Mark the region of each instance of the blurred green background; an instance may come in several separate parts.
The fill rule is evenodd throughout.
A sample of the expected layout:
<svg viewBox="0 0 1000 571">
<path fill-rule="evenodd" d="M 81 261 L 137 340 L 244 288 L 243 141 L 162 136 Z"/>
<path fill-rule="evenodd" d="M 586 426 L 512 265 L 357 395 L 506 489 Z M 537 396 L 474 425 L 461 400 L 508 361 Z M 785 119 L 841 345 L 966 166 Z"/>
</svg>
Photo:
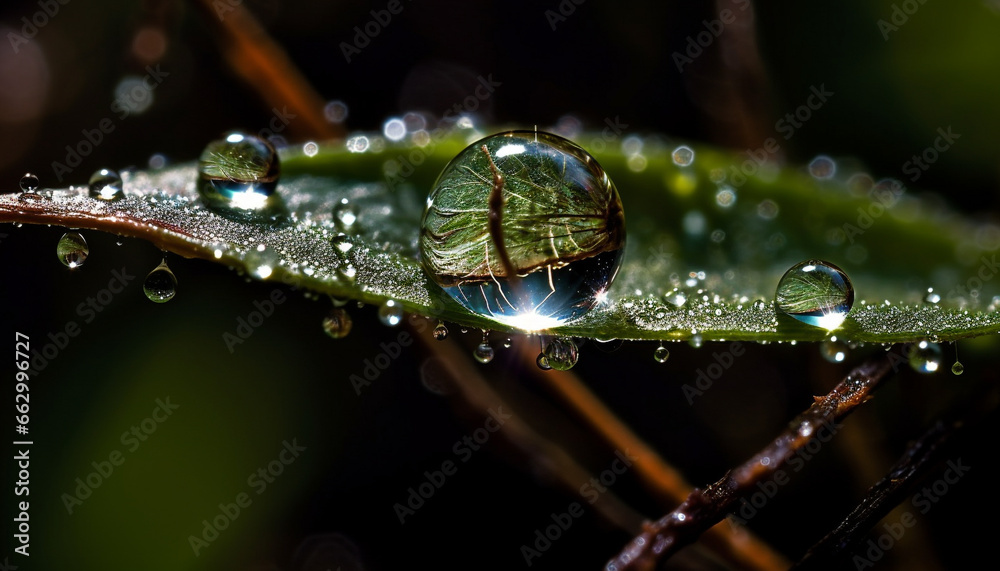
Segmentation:
<svg viewBox="0 0 1000 571">
<path fill-rule="evenodd" d="M 348 130 L 379 130 L 385 118 L 416 109 L 437 116 L 472 92 L 481 74 L 503 83 L 476 113 L 482 125 L 550 126 L 569 113 L 587 128 L 602 129 L 607 119 L 627 124 L 629 133 L 656 133 L 743 151 L 779 135 L 775 122 L 804 103 L 814 85 L 835 94 L 780 146 L 790 164 L 805 163 L 818 154 L 860 159 L 875 177 L 897 177 L 981 220 L 995 219 L 1000 189 L 996 135 L 1000 128 L 1000 6 L 995 2 L 891 2 L 789 3 L 697 2 L 583 2 L 552 27 L 545 11 L 560 11 L 560 2 L 409 2 L 349 64 L 341 49 L 385 2 L 293 3 L 221 0 L 214 2 L 67 2 L 49 17 L 40 2 L 6 1 L 0 14 L 0 190 L 13 191 L 25 170 L 37 173 L 45 187 L 83 184 L 97 168 L 146 168 L 155 153 L 174 163 L 195 159 L 206 142 L 233 128 L 257 132 L 272 120 L 274 104 L 236 73 L 223 54 L 218 16 L 237 4 L 253 13 L 324 100 L 346 103 Z M 31 559 L 13 556 L 8 533 L 1 554 L 22 569 L 395 569 L 404 565 L 511 570 L 525 565 L 518 548 L 575 498 L 501 440 L 489 443 L 402 526 L 391 507 L 452 455 L 452 444 L 482 424 L 482 414 L 425 390 L 418 373 L 426 357 L 417 346 L 406 351 L 359 398 L 348 380 L 400 332 L 380 325 L 372 307 L 351 308 L 355 328 L 347 339 L 331 341 L 318 326 L 329 305 L 285 288 L 287 300 L 231 354 L 221 337 L 276 289 L 205 262 L 168 257 L 180 283 L 177 298 L 162 306 L 146 301 L 138 284 L 162 255 L 148 243 L 85 231 L 92 257 L 80 271 L 68 272 L 52 254 L 63 228 L 0 228 L 2 324 L 40 344 L 72 320 L 83 330 L 31 382 Z M 612 353 L 587 345 L 578 372 L 606 402 L 696 485 L 708 484 L 758 449 L 848 368 L 821 361 L 814 345 L 753 347 L 696 407 L 687 406 L 679 387 L 710 361 L 714 347 L 673 346 L 667 366 L 652 362 L 653 344 L 626 344 Z M 847 441 L 817 458 L 750 526 L 793 560 L 836 523 L 887 465 L 941 411 L 968 403 L 996 378 L 995 362 L 968 343 L 965 376 L 920 377 L 907 370 L 850 421 L 878 454 L 867 467 L 854 465 Z M 953 449 L 973 469 L 877 567 L 911 569 L 917 552 L 921 569 L 956 568 L 991 553 L 998 500 L 980 491 L 988 486 L 998 419 L 994 412 Z M 591 509 L 532 568 L 597 568 L 629 539 Z M 196 558 L 187 541 L 243 491 L 253 502 Z M 116 449 L 126 460 L 70 515 L 60 499 Z M 147 74 L 147 65 L 169 73 L 126 118 L 115 109 L 116 91 Z M 500 349 L 485 371 L 499 386 L 523 383 L 543 400 L 554 399 L 525 378 L 524 363 Z M 962 137 L 915 181 L 908 180 L 903 165 L 949 127 Z M 291 438 L 307 448 L 260 495 L 247 482 L 252 473 L 274 460 Z M 62 181 L 53 165 L 105 118 L 115 127 Z M 90 322 L 76 309 L 123 268 L 137 278 Z M 120 435 L 150 416 L 158 397 L 180 407 L 132 452 Z M 676 59 L 727 8 L 747 26 L 730 25 L 679 72 Z M 663 513 L 630 474 L 613 490 L 649 518 Z M 595 437 L 587 465 L 600 472 L 614 457 Z M 305 123 L 292 120 L 280 135 L 295 145 L 312 136 Z M 13 39 L 40 10 L 46 23 L 25 44 Z M 13 470 L 5 465 L 4 522 L 13 516 Z M 914 12 L 885 36 L 878 21 L 892 21 L 895 5 Z M 674 568 L 713 568 L 709 558 L 676 562 Z M 471 351 L 479 335 L 452 333 Z"/>
</svg>

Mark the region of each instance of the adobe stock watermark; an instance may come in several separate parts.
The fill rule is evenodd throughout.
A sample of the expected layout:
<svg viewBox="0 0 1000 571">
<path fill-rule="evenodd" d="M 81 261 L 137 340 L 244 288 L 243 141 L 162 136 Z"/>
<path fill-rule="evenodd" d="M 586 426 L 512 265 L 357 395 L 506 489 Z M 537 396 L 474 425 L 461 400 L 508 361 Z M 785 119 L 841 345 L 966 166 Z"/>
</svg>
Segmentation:
<svg viewBox="0 0 1000 571">
<path fill-rule="evenodd" d="M 113 118 L 105 117 L 99 121 L 94 128 L 81 130 L 82 139 L 73 144 L 65 145 L 66 154 L 63 162 L 53 161 L 51 167 L 58 181 L 62 182 L 65 175 L 72 173 L 74 169 L 82 164 L 84 158 L 88 157 L 117 127 Z M 110 105 L 111 110 L 120 121 L 127 118 L 137 109 L 145 109 L 148 105 L 148 98 L 152 98 L 152 93 L 170 74 L 160 69 L 160 63 L 155 66 L 146 66 L 146 75 L 135 82 L 132 88 L 117 95 Z"/>
<path fill-rule="evenodd" d="M 111 304 L 116 295 L 124 291 L 126 286 L 137 276 L 129 274 L 125 266 L 119 270 L 113 270 L 107 286 L 98 290 L 92 295 L 88 296 L 75 307 L 75 314 L 82 319 L 83 326 L 93 322 L 99 314 Z M 32 349 L 31 353 L 29 374 L 33 379 L 42 371 L 68 347 L 72 339 L 78 337 L 82 331 L 81 323 L 75 320 L 68 320 L 61 330 L 47 333 L 47 342 L 43 342 L 40 347 Z M 38 347 L 38 343 L 33 346 Z"/>
<path fill-rule="evenodd" d="M 264 324 L 266 318 L 270 317 L 278 306 L 284 303 L 287 299 L 284 292 L 279 288 L 274 288 L 266 299 L 253 301 L 253 308 L 246 316 L 236 317 L 236 326 L 233 332 L 227 331 L 222 334 L 222 339 L 231 355 L 235 352 L 237 346 L 248 340 L 258 328 Z"/>
<path fill-rule="evenodd" d="M 221 532 L 225 530 L 240 516 L 243 511 L 252 505 L 253 499 L 247 492 L 240 492 L 235 497 L 233 501 L 228 503 L 222 502 L 218 504 L 218 514 L 202 520 L 202 529 L 199 535 L 188 535 L 188 543 L 196 557 L 220 536 Z M 293 438 L 290 443 L 287 439 L 282 442 L 282 448 L 274 459 L 265 465 L 251 473 L 246 480 L 247 486 L 256 490 L 256 495 L 260 495 L 283 474 L 285 468 L 293 463 L 307 447 L 298 445 L 297 438 Z"/>
<path fill-rule="evenodd" d="M 979 293 L 983 286 L 1000 272 L 1000 263 L 997 259 L 997 254 L 993 253 L 988 259 L 985 255 L 979 259 L 982 263 L 974 276 L 968 278 L 964 285 L 958 285 L 950 289 L 944 298 L 949 302 L 959 304 L 969 301 L 969 297 L 978 297 Z"/>
<path fill-rule="evenodd" d="M 565 512 L 557 513 L 550 513 L 551 524 L 535 529 L 531 545 L 525 544 L 520 545 L 520 552 L 525 561 L 526 566 L 531 567 L 534 559 L 541 557 L 564 533 L 568 532 L 576 519 L 582 517 L 584 513 L 583 505 L 577 501 L 572 501 Z M 618 450 L 614 451 L 616 457 L 608 468 L 579 487 L 579 494 L 586 499 L 591 506 L 617 482 L 618 477 L 624 474 L 638 458 L 631 455 L 627 449 L 623 452 Z"/>
<path fill-rule="evenodd" d="M 36 37 L 40 30 L 46 26 L 59 14 L 61 7 L 69 4 L 70 0 L 39 0 L 36 5 L 40 8 L 29 16 L 25 16 L 21 18 L 22 25 L 20 29 L 20 33 L 10 32 L 6 35 L 15 55 L 19 53 L 20 47 Z"/>
<path fill-rule="evenodd" d="M 391 190 L 414 173 L 417 167 L 422 164 L 433 149 L 452 132 L 463 114 L 474 113 L 478 110 L 482 103 L 489 99 L 502 83 L 493 79 L 493 73 L 485 75 L 481 75 L 477 77 L 478 84 L 470 95 L 466 96 L 462 101 L 453 105 L 443 113 L 437 127 L 431 131 L 428 144 L 411 149 L 406 155 L 400 154 L 385 163 L 384 171 L 386 182 Z"/>
<path fill-rule="evenodd" d="M 586 0 L 560 0 L 555 10 L 551 9 L 545 10 L 544 15 L 552 31 L 556 30 L 558 24 L 567 21 L 568 17 L 572 15 L 576 12 L 576 8 L 586 2 Z"/>
<path fill-rule="evenodd" d="M 775 122 L 774 129 L 787 141 L 812 118 L 813 114 L 821 109 L 835 93 L 826 89 L 824 83 L 818 87 L 810 85 L 810 94 L 806 97 L 805 102 L 786 114 Z M 766 166 L 770 157 L 778 153 L 781 147 L 777 139 L 773 137 L 767 137 L 761 146 L 754 150 L 749 149 L 745 151 L 748 158 L 737 165 L 730 165 L 728 178 L 731 185 L 738 187 L 745 183 L 748 178 L 756 175 L 762 167 Z"/>
<path fill-rule="evenodd" d="M 799 428 L 800 432 L 804 429 L 809 429 L 810 440 L 793 454 L 787 461 L 788 470 L 781 468 L 775 469 L 769 480 L 756 482 L 757 490 L 748 496 L 739 498 L 740 507 L 735 513 L 731 513 L 726 517 L 733 522 L 745 525 L 763 509 L 771 499 L 776 496 L 780 488 L 791 482 L 790 473 L 799 473 L 812 458 L 816 456 L 823 446 L 834 437 L 843 425 L 832 421 L 815 427 L 811 425 Z"/>
<path fill-rule="evenodd" d="M 413 515 L 444 486 L 448 477 L 455 475 L 460 464 L 450 459 L 442 462 L 440 470 L 424 471 L 424 481 L 415 487 L 411 486 L 407 490 L 408 494 L 405 503 L 398 502 L 393 505 L 393 509 L 401 525 L 405 523 L 405 518 Z M 472 458 L 474 452 L 479 450 L 490 440 L 491 436 L 502 428 L 505 423 L 512 415 L 504 412 L 503 407 L 499 406 L 495 410 L 491 408 L 486 411 L 487 415 L 482 426 L 454 443 L 452 450 L 453 454 L 464 464 Z"/>
<path fill-rule="evenodd" d="M 372 40 L 376 37 L 392 22 L 393 16 L 399 15 L 405 7 L 401 0 L 389 0 L 384 9 L 370 10 L 371 19 L 362 26 L 354 26 L 353 43 L 341 42 L 339 46 L 347 63 L 352 63 L 352 57 L 360 54 L 362 50 L 371 44 Z"/>
<path fill-rule="evenodd" d="M 971 468 L 963 464 L 961 458 L 947 461 L 947 468 L 940 478 L 934 481 L 931 485 L 923 487 L 920 491 L 910 498 L 910 504 L 913 509 L 904 511 L 896 521 L 883 523 L 882 528 L 883 532 L 876 538 L 867 540 L 865 554 L 855 554 L 852 558 L 852 562 L 857 570 L 865 569 L 874 567 L 876 562 L 882 559 L 887 551 L 892 549 L 908 530 L 916 525 L 917 520 L 914 514 L 914 510 L 923 516 L 930 511 Z"/>
<path fill-rule="evenodd" d="M 906 24 L 909 20 L 927 0 L 905 0 L 899 4 L 894 3 L 888 20 L 880 19 L 877 22 L 877 26 L 884 40 L 888 41 L 890 34 L 898 31 L 900 27 Z"/>
<path fill-rule="evenodd" d="M 682 391 L 689 405 L 693 405 L 695 397 L 700 397 L 713 386 L 714 381 L 719 379 L 734 363 L 737 357 L 742 356 L 745 352 L 745 348 L 742 342 L 733 342 L 727 351 L 720 353 L 714 351 L 712 355 L 715 362 L 708 365 L 704 370 L 700 368 L 696 371 L 696 378 L 694 384 L 686 383 L 682 386 Z"/>
<path fill-rule="evenodd" d="M 94 470 L 81 478 L 75 478 L 76 487 L 73 494 L 63 493 L 61 497 L 68 514 L 72 515 L 74 509 L 80 506 L 107 480 L 113 475 L 116 469 L 125 463 L 126 457 L 122 451 L 115 449 L 108 454 L 107 460 L 102 459 L 90 462 Z M 170 397 L 155 399 L 155 406 L 149 416 L 143 419 L 121 434 L 120 439 L 121 444 L 126 447 L 127 453 L 133 453 L 157 431 L 159 425 L 167 421 L 181 405 L 170 403 Z"/>
<path fill-rule="evenodd" d="M 686 46 L 683 54 L 677 51 L 673 51 L 672 58 L 679 73 L 683 73 L 685 65 L 691 64 L 696 59 L 720 37 L 725 30 L 727 25 L 734 23 L 737 19 L 737 13 L 729 8 L 724 8 L 718 14 L 718 18 L 711 20 L 702 20 L 703 30 L 694 35 L 689 35 L 686 39 Z M 729 0 L 739 12 L 746 11 L 750 4 L 750 0 Z"/>
<path fill-rule="evenodd" d="M 950 124 L 947 129 L 941 128 L 936 129 L 938 136 L 934 139 L 933 143 L 921 151 L 919 155 L 915 154 L 907 161 L 903 164 L 902 169 L 903 173 L 910 175 L 910 182 L 915 182 L 921 177 L 922 173 L 926 171 L 939 159 L 940 155 L 949 150 L 961 136 L 962 134 L 954 133 Z"/>
<path fill-rule="evenodd" d="M 874 186 L 870 193 L 872 201 L 867 207 L 857 207 L 858 215 L 854 223 L 844 223 L 841 228 L 850 244 L 854 244 L 857 238 L 864 234 L 886 211 L 897 203 L 906 190 L 902 183 L 894 179 L 883 179 Z M 923 149 L 919 154 L 915 154 L 901 166 L 902 173 L 909 175 L 910 182 L 916 182 L 940 157 L 943 153 L 951 149 L 957 140 L 961 138 L 961 134 L 953 132 L 951 125 L 946 128 L 937 128 L 937 135 L 931 144 Z"/>
<path fill-rule="evenodd" d="M 373 356 L 364 359 L 361 373 L 353 373 L 348 377 L 357 396 L 361 396 L 362 390 L 372 385 L 395 360 L 403 354 L 403 349 L 412 345 L 414 338 L 409 332 L 404 330 L 399 332 L 394 341 L 379 343 L 379 351 Z M 423 334 L 434 320 L 443 313 L 443 304 L 438 300 L 433 300 L 428 317 L 412 314 L 408 317 L 408 323 L 417 335 Z"/>
</svg>

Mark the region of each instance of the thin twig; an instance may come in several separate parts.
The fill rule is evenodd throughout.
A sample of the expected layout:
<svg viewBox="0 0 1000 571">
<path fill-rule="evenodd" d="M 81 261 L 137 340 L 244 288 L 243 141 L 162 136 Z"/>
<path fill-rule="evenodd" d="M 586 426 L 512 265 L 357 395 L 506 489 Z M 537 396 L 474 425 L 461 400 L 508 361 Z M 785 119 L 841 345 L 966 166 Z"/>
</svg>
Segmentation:
<svg viewBox="0 0 1000 571">
<path fill-rule="evenodd" d="M 579 494 L 581 484 L 590 480 L 594 475 L 579 463 L 562 447 L 540 434 L 518 415 L 516 409 L 503 399 L 486 380 L 468 355 L 461 352 L 457 343 L 450 340 L 443 342 L 434 340 L 428 335 L 414 332 L 414 336 L 430 352 L 438 356 L 453 385 L 460 393 L 460 397 L 472 408 L 480 411 L 501 406 L 512 415 L 503 425 L 502 435 L 525 455 L 538 461 L 537 465 L 549 468 L 553 476 L 569 490 Z M 630 534 L 641 529 L 642 516 L 618 498 L 616 494 L 609 490 L 602 494 L 601 501 L 593 503 L 594 509 L 608 521 Z"/>
<path fill-rule="evenodd" d="M 671 506 L 678 505 L 688 497 L 693 489 L 680 472 L 666 461 L 650 446 L 634 432 L 587 387 L 578 376 L 570 371 L 542 370 L 531 366 L 534 376 L 562 399 L 611 445 L 620 450 L 627 450 L 634 459 L 635 472 L 648 488 Z M 760 539 L 743 529 L 735 533 L 732 527 L 724 523 L 713 527 L 706 533 L 705 540 L 719 556 L 741 569 L 771 571 L 787 569 L 789 562 Z M 524 344 L 522 352 L 524 360 L 534 363 L 535 356 L 531 354 L 530 344 Z"/>
<path fill-rule="evenodd" d="M 291 130 L 305 136 L 325 139 L 342 138 L 345 132 L 341 126 L 328 123 L 323 115 L 324 101 L 294 63 L 247 9 L 241 3 L 227 3 L 223 14 L 216 13 L 217 2 L 210 0 L 202 0 L 201 4 L 207 20 L 214 23 L 221 32 L 224 54 L 234 70 L 263 97 L 268 104 L 280 110 L 287 107 L 292 115 L 300 119 L 290 126 Z"/>
<path fill-rule="evenodd" d="M 836 422 L 868 399 L 894 366 L 905 360 L 896 348 L 889 352 L 876 355 L 855 369 L 825 397 L 817 397 L 812 406 L 793 420 L 787 429 L 766 447 L 744 464 L 728 472 L 722 479 L 703 490 L 695 489 L 679 507 L 656 522 L 647 522 L 644 531 L 629 543 L 624 550 L 606 565 L 606 571 L 640 570 L 651 571 L 660 560 L 665 560 L 684 546 L 694 542 L 702 533 L 721 520 L 734 508 L 741 497 L 751 494 L 758 483 L 775 474 L 822 429 L 836 428 Z"/>
<path fill-rule="evenodd" d="M 960 421 L 945 422 L 939 420 L 918 440 L 910 444 L 888 474 L 871 487 L 863 500 L 836 528 L 811 548 L 793 568 L 799 570 L 825 568 L 832 559 L 859 542 L 868 531 L 908 495 L 918 480 L 939 460 L 943 446 L 963 425 Z"/>
</svg>

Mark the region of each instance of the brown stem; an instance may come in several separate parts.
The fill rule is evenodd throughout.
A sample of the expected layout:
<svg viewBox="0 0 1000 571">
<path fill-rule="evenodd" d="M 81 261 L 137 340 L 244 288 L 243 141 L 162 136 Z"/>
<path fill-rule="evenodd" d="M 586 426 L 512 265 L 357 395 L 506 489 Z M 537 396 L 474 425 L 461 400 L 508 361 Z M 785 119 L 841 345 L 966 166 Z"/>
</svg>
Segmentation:
<svg viewBox="0 0 1000 571">
<path fill-rule="evenodd" d="M 694 542 L 701 534 L 721 520 L 736 506 L 740 498 L 753 493 L 758 483 L 775 474 L 821 430 L 836 430 L 836 422 L 868 399 L 888 373 L 905 360 L 905 346 L 874 357 L 857 367 L 825 397 L 817 397 L 812 406 L 793 420 L 785 431 L 760 452 L 745 463 L 727 473 L 722 479 L 703 490 L 695 489 L 680 506 L 656 522 L 647 522 L 642 533 L 630 542 L 604 569 L 610 571 L 637 570 L 651 571 L 662 560 L 666 560 L 684 546 Z"/>
<path fill-rule="evenodd" d="M 267 103 L 276 109 L 288 109 L 291 115 L 299 118 L 288 127 L 302 136 L 326 139 L 342 138 L 345 132 L 341 126 L 328 123 L 323 115 L 324 101 L 294 63 L 247 9 L 241 3 L 225 3 L 226 12 L 216 13 L 217 3 L 212 0 L 202 0 L 201 5 L 207 21 L 217 23 L 225 56 L 234 70 L 264 98 Z"/>
<path fill-rule="evenodd" d="M 505 245 L 502 226 L 504 201 L 503 190 L 505 179 L 493 160 L 485 143 L 481 148 L 488 160 L 493 176 L 493 187 L 489 196 L 488 215 L 489 230 L 500 261 L 507 278 L 512 281 L 517 279 L 517 274 Z"/>
<path fill-rule="evenodd" d="M 635 469 L 640 478 L 649 489 L 668 505 L 674 506 L 684 501 L 692 491 L 692 487 L 678 470 L 666 461 L 619 418 L 573 372 L 555 370 L 543 371 L 533 366 L 529 366 L 537 380 L 553 391 L 614 447 L 620 450 L 627 450 L 634 459 Z M 775 571 L 787 569 L 789 562 L 761 540 L 748 532 L 734 533 L 732 526 L 721 524 L 713 527 L 706 533 L 705 540 L 719 556 L 741 569 L 764 571 Z M 522 353 L 525 360 L 532 364 L 535 359 L 530 344 L 525 344 Z"/>
<path fill-rule="evenodd" d="M 922 475 L 940 459 L 942 447 L 961 427 L 962 422 L 950 422 L 938 421 L 918 440 L 910 444 L 888 474 L 871 487 L 863 500 L 836 528 L 811 548 L 793 568 L 798 570 L 827 568 L 831 560 L 854 545 L 881 519 L 903 500 Z"/>
</svg>

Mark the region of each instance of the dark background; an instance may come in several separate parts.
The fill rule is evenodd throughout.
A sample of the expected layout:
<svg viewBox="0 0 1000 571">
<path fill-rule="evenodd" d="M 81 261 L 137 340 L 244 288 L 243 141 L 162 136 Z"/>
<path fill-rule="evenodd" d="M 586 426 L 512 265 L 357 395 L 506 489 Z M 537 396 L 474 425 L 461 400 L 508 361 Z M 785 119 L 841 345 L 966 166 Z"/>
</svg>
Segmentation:
<svg viewBox="0 0 1000 571">
<path fill-rule="evenodd" d="M 286 288 L 287 301 L 231 355 L 220 338 L 274 289 L 205 262 L 170 258 L 181 285 L 176 299 L 161 307 L 147 302 L 137 284 L 161 256 L 150 244 L 87 231 L 92 257 L 81 271 L 67 272 L 51 253 L 63 228 L 5 228 L 0 248 L 4 326 L 41 341 L 73 319 L 84 329 L 32 382 L 32 558 L 10 558 L 22 568 L 309 569 L 294 553 L 327 548 L 329 569 L 422 567 L 511 569 L 524 565 L 518 549 L 576 498 L 497 436 L 401 527 L 391 508 L 452 454 L 452 444 L 483 424 L 483 413 L 425 390 L 418 374 L 426 354 L 409 349 L 358 398 L 347 379 L 400 333 L 379 324 L 373 307 L 351 308 L 355 330 L 335 343 L 318 331 L 328 305 Z M 877 176 L 903 177 L 903 164 L 949 126 L 962 137 L 913 186 L 934 191 L 971 216 L 989 219 L 997 207 L 1000 110 L 1000 8 L 990 2 L 926 2 L 885 40 L 876 22 L 893 14 L 893 2 L 757 3 L 747 28 L 730 27 L 679 73 L 673 58 L 725 8 L 740 10 L 738 2 L 588 2 L 551 27 L 545 13 L 559 2 L 409 2 L 349 64 L 339 47 L 387 3 L 315 3 L 243 2 L 322 98 L 348 104 L 347 130 L 378 131 L 385 119 L 414 109 L 437 115 L 472 92 L 479 74 L 503 83 L 477 114 L 484 126 L 548 126 L 570 113 L 595 130 L 616 117 L 634 133 L 653 133 L 745 151 L 776 134 L 774 121 L 803 103 L 815 85 L 836 94 L 781 149 L 792 165 L 822 154 L 857 157 Z M 41 8 L 34 2 L 7 2 L 0 10 L 0 188 L 13 191 L 25 170 L 37 173 L 45 187 L 83 184 L 97 168 L 145 167 L 154 152 L 178 163 L 195 159 L 206 142 L 231 129 L 257 131 L 267 126 L 276 104 L 240 78 L 226 58 L 216 8 L 228 14 L 226 2 L 86 2 L 72 0 L 14 54 L 7 36 Z M 717 347 L 672 346 L 668 365 L 653 363 L 650 343 L 627 343 L 610 354 L 587 344 L 578 372 L 618 414 L 698 486 L 711 482 L 755 452 L 848 369 L 821 361 L 814 346 L 754 346 L 695 407 L 687 406 L 679 387 L 707 365 Z M 968 403 L 997 377 L 990 359 L 969 342 L 965 376 L 920 376 L 907 370 L 852 419 L 852 435 L 824 450 L 750 526 L 792 560 L 830 529 L 912 439 L 943 411 Z M 997 503 L 988 493 L 998 423 L 995 413 L 961 437 L 946 458 L 961 458 L 974 468 L 877 568 L 955 568 L 991 552 Z M 197 559 L 185 539 L 247 486 L 246 476 L 276 457 L 283 440 L 295 438 L 309 449 Z M 58 498 L 112 450 L 122 448 L 118 435 L 148 415 L 155 399 L 169 395 L 182 406 L 71 516 Z M 544 568 L 597 568 L 629 539 L 588 507 L 585 515 L 532 566 Z M 115 87 L 124 76 L 144 76 L 147 64 L 168 72 L 147 110 L 121 119 L 112 107 Z M 494 341 L 499 357 L 485 370 L 499 386 L 520 385 L 539 399 L 563 406 L 527 375 L 524 364 Z M 123 267 L 139 278 L 86 325 L 75 308 Z M 106 117 L 116 128 L 61 182 L 51 166 Z M 628 473 L 613 491 L 649 518 L 664 512 Z M 615 457 L 594 435 L 570 431 L 596 474 Z M 303 122 L 292 121 L 282 136 L 295 145 L 316 136 Z M 860 438 L 874 454 L 863 466 L 850 451 Z M 676 568 L 708 567 L 704 556 L 688 554 Z M 452 334 L 470 350 L 480 340 L 453 327 Z"/>
</svg>

